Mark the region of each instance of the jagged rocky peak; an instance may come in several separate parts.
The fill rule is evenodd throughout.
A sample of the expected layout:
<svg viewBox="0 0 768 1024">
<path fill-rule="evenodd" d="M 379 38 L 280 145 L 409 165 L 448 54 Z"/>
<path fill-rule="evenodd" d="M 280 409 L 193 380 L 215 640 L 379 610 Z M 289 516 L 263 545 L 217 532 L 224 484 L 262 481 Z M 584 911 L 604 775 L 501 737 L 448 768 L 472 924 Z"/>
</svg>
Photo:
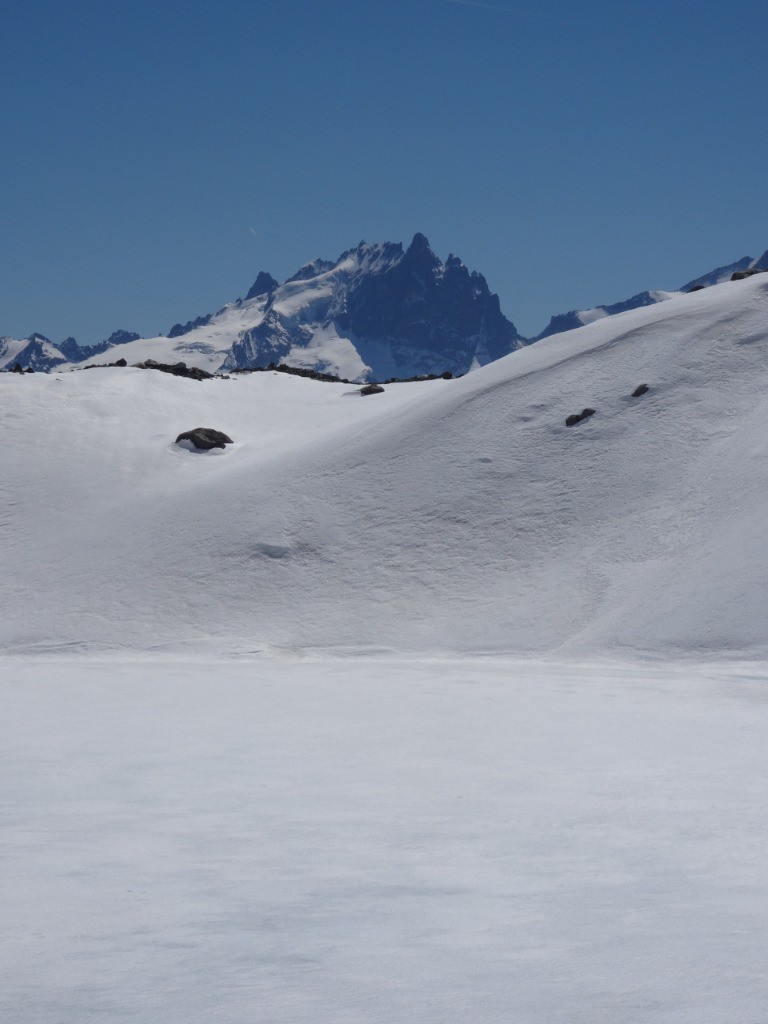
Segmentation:
<svg viewBox="0 0 768 1024">
<path fill-rule="evenodd" d="M 324 260 L 320 258 L 316 258 L 303 266 L 291 277 L 287 279 L 286 284 L 290 283 L 310 280 L 315 277 L 323 273 L 327 273 L 335 268 L 337 264 L 332 261 Z"/>
<path fill-rule="evenodd" d="M 270 273 L 264 271 L 260 271 L 254 283 L 251 287 L 246 295 L 246 301 L 250 300 L 259 296 L 272 293 L 280 284 Z"/>
<path fill-rule="evenodd" d="M 288 281 L 270 291 L 270 301 L 259 322 L 242 330 L 221 369 L 268 364 L 277 357 L 291 365 L 308 366 L 345 377 L 378 379 L 443 372 L 464 373 L 472 366 L 506 355 L 524 343 L 514 327 L 501 313 L 498 298 L 490 292 L 483 276 L 468 269 L 453 253 L 444 265 L 432 250 L 426 236 L 418 231 L 405 251 L 401 242 L 361 243 L 343 253 L 335 262 L 318 259 L 306 264 Z"/>
<path fill-rule="evenodd" d="M 197 328 L 206 326 L 214 316 L 209 313 L 188 321 L 184 324 L 178 323 L 174 324 L 168 333 L 167 337 L 172 339 L 183 336 Z"/>
<path fill-rule="evenodd" d="M 109 346 L 127 344 L 134 341 L 139 340 L 141 336 L 137 333 L 121 329 L 118 329 L 111 334 L 106 340 L 106 345 Z"/>
<path fill-rule="evenodd" d="M 441 262 L 431 249 L 428 240 L 424 234 L 417 232 L 403 257 L 403 262 L 410 268 L 426 270 L 434 270 L 442 266 Z"/>
<path fill-rule="evenodd" d="M 422 251 L 427 251 L 431 253 L 431 249 L 427 238 L 422 232 L 416 232 L 409 247 L 408 251 L 414 253 Z"/>
<path fill-rule="evenodd" d="M 74 337 L 70 336 L 57 346 L 59 350 L 66 359 L 72 361 L 76 361 L 80 356 L 81 348 Z"/>
</svg>

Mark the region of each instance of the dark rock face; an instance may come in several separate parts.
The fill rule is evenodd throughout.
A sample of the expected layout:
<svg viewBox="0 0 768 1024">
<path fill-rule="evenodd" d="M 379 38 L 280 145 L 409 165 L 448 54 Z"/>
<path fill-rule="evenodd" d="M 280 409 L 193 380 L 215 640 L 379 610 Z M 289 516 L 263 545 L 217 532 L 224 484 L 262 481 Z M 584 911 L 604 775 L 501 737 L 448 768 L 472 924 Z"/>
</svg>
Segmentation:
<svg viewBox="0 0 768 1024">
<path fill-rule="evenodd" d="M 306 355 L 297 360 L 295 351 L 309 349 L 318 336 L 336 338 L 347 352 L 354 349 L 362 363 L 360 375 L 367 366 L 373 379 L 432 374 L 466 372 L 475 360 L 482 364 L 510 353 L 525 342 L 501 312 L 498 300 L 480 274 L 470 271 L 452 254 L 443 264 L 430 248 L 425 236 L 417 233 L 407 251 L 398 243 L 366 244 L 344 252 L 336 262 L 313 260 L 280 287 L 269 275 L 260 275 L 248 296 L 267 295 L 262 322 L 239 335 L 221 369 L 227 371 L 289 360 L 306 365 Z M 333 372 L 333 355 L 318 358 L 316 367 L 320 372 Z"/>
<path fill-rule="evenodd" d="M 188 321 L 184 324 L 177 323 L 172 326 L 167 335 L 168 338 L 176 338 L 184 335 L 199 327 L 206 326 L 212 318 L 213 314 L 207 314 L 198 317 L 193 320 Z"/>
<path fill-rule="evenodd" d="M 383 393 L 385 389 L 381 385 L 374 383 L 370 383 L 372 384 L 367 385 L 360 389 L 360 394 L 364 396 L 375 394 Z"/>
<path fill-rule="evenodd" d="M 302 338 L 299 324 L 292 332 L 277 312 L 271 309 L 259 325 L 243 332 L 240 337 L 233 345 L 222 369 L 247 368 L 267 362 L 280 362 L 287 356 L 294 344 L 294 337 Z M 305 331 L 305 341 L 309 340 L 311 335 Z"/>
<path fill-rule="evenodd" d="M 266 295 L 271 293 L 279 286 L 279 282 L 274 279 L 271 274 L 261 271 L 246 295 L 246 301 L 250 300 L 261 295 Z"/>
<path fill-rule="evenodd" d="M 78 344 L 75 338 L 70 336 L 57 346 L 60 352 L 64 355 L 67 360 L 75 362 L 81 360 L 83 349 Z"/>
<path fill-rule="evenodd" d="M 632 397 L 641 397 L 649 391 L 649 386 L 646 384 L 639 384 L 632 393 Z"/>
<path fill-rule="evenodd" d="M 192 430 L 181 433 L 176 439 L 175 444 L 185 440 L 191 441 L 194 446 L 201 450 L 209 450 L 215 448 L 219 448 L 224 449 L 227 444 L 233 444 L 232 439 L 222 432 L 212 428 L 207 428 L 199 427 Z"/>
<path fill-rule="evenodd" d="M 413 353 L 418 353 L 416 371 L 423 373 L 441 373 L 447 365 L 457 372 L 465 371 L 472 360 L 468 350 L 473 349 L 486 362 L 508 354 L 520 345 L 522 340 L 515 328 L 501 313 L 498 297 L 490 292 L 483 276 L 466 268 L 460 259 L 451 254 L 443 265 L 432 251 L 424 235 L 416 234 L 409 248 L 382 273 L 362 275 L 352 285 L 347 293 L 344 321 L 336 321 L 359 339 L 358 349 L 366 362 L 372 366 L 374 376 L 383 376 L 377 370 L 373 348 L 384 343 L 389 347 L 396 364 L 413 365 Z"/>
</svg>

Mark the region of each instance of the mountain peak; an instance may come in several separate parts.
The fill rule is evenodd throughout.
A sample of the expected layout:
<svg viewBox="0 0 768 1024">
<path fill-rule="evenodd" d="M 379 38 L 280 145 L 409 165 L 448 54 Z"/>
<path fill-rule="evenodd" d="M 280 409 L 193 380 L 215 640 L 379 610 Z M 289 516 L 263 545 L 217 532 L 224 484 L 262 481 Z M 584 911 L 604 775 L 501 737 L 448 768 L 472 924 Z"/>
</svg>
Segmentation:
<svg viewBox="0 0 768 1024">
<path fill-rule="evenodd" d="M 408 253 L 431 252 L 429 241 L 423 233 L 417 232 L 414 236 L 410 245 L 407 251 Z"/>
<path fill-rule="evenodd" d="M 450 256 L 447 275 L 424 234 L 417 232 L 405 253 L 400 242 L 361 243 L 343 253 L 334 264 L 316 259 L 275 289 L 260 321 L 242 329 L 221 369 L 226 370 L 281 361 L 304 366 L 310 359 L 320 370 L 350 377 L 370 376 L 373 380 L 444 372 L 465 373 L 476 358 L 482 364 L 513 351 L 522 341 L 514 327 L 501 313 L 497 297 L 490 294 L 483 276 L 469 272 L 458 257 Z"/>
<path fill-rule="evenodd" d="M 268 272 L 260 271 L 254 283 L 249 290 L 246 296 L 246 301 L 261 295 L 270 293 L 278 287 L 279 283 Z"/>
</svg>

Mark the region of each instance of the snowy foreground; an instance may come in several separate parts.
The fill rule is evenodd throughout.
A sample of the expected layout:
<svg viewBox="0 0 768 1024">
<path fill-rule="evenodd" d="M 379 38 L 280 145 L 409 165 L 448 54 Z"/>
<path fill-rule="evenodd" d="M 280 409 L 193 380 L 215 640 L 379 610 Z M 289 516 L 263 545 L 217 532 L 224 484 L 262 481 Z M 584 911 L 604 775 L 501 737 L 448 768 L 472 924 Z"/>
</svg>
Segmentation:
<svg viewBox="0 0 768 1024">
<path fill-rule="evenodd" d="M 253 1024 L 483 1024 L 762 1023 L 768 1005 L 765 794 L 768 781 L 768 676 L 763 668 L 564 666 L 531 661 L 229 660 L 72 661 L 15 658 L 2 661 L 4 713 L 0 720 L 3 902 L 0 1017 L 6 1024 Z"/>
</svg>

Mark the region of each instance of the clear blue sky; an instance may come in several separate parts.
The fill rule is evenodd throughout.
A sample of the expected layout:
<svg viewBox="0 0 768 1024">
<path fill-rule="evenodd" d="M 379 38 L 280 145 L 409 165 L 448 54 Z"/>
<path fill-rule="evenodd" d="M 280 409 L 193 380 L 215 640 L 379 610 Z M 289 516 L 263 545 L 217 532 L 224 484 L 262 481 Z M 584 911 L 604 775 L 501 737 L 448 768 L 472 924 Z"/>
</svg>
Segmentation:
<svg viewBox="0 0 768 1024">
<path fill-rule="evenodd" d="M 674 287 L 715 265 L 768 249 L 764 75 L 768 8 L 758 2 L 553 2 L 549 0 L 287 0 L 192 2 L 132 0 L 29 2 L 8 5 L 2 26 L 0 333 L 21 337 L 38 330 L 58 341 L 70 334 L 89 344 L 122 327 L 150 335 L 244 295 L 260 268 L 283 279 L 316 255 L 332 258 L 359 241 L 405 241 L 422 230 L 442 259 L 452 251 L 483 274 L 522 333 L 537 333 L 552 313 L 623 298 L 645 287 Z"/>
</svg>

